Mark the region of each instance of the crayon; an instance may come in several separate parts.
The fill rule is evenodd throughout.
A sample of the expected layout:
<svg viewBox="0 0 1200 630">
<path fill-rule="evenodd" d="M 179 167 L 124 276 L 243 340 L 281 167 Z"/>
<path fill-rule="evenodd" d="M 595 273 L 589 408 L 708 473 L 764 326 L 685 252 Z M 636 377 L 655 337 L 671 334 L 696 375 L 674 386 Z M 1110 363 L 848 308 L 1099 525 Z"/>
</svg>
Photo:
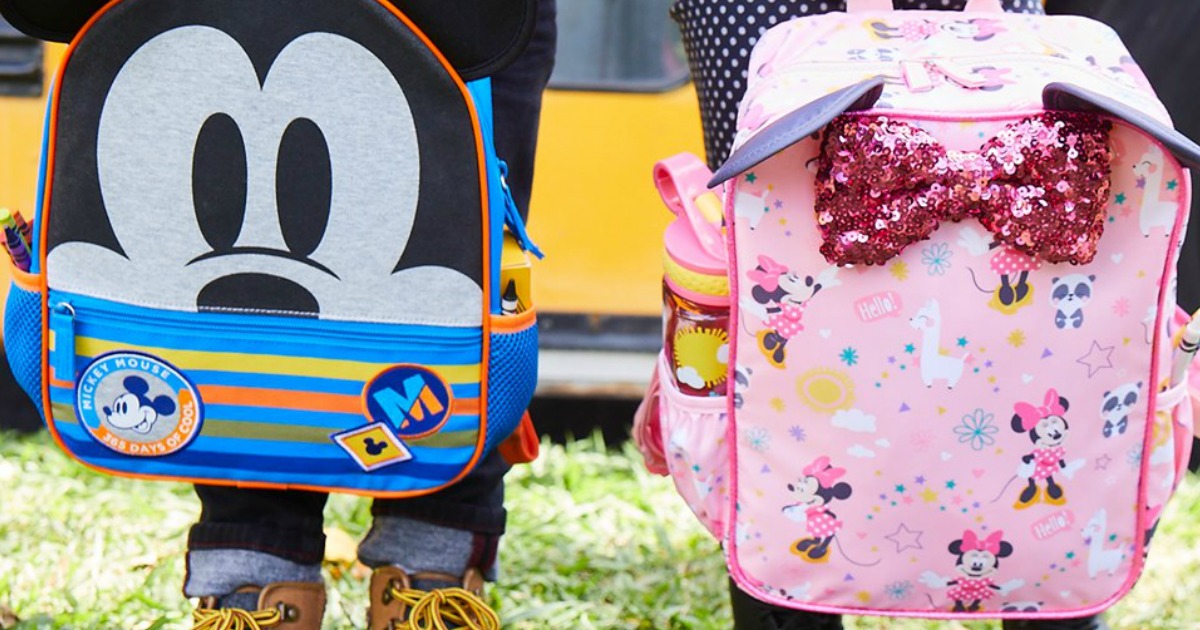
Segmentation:
<svg viewBox="0 0 1200 630">
<path fill-rule="evenodd" d="M 30 266 L 30 257 L 29 252 L 17 230 L 7 226 L 5 226 L 6 247 L 12 259 L 14 264 L 19 270 L 28 272 Z"/>
<path fill-rule="evenodd" d="M 24 239 L 26 244 L 31 244 L 32 242 L 31 225 L 23 218 L 22 213 L 19 211 L 12 211 L 12 215 L 19 232 Z"/>
</svg>

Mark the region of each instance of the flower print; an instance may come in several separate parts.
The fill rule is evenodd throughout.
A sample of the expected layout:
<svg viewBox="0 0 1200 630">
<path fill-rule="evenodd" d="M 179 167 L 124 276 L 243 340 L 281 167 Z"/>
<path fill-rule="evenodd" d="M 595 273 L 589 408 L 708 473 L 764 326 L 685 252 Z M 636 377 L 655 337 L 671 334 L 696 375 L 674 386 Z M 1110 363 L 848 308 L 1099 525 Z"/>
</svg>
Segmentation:
<svg viewBox="0 0 1200 630">
<path fill-rule="evenodd" d="M 848 366 L 855 366 L 858 362 L 858 351 L 852 347 L 846 347 L 840 354 L 840 360 Z"/>
<path fill-rule="evenodd" d="M 988 413 L 982 409 L 977 409 L 970 414 L 963 416 L 962 423 L 954 428 L 954 433 L 958 435 L 958 442 L 963 443 L 969 443 L 974 450 L 980 451 L 996 442 L 994 436 L 1000 429 L 993 424 L 994 414 Z"/>
<path fill-rule="evenodd" d="M 934 243 L 923 249 L 922 254 L 922 263 L 926 265 L 928 274 L 932 276 L 940 276 L 945 275 L 947 271 L 951 266 L 950 259 L 953 255 L 948 244 L 944 243 Z"/>
<path fill-rule="evenodd" d="M 797 441 L 802 442 L 806 440 L 806 433 L 803 427 L 797 425 L 793 425 L 789 430 L 789 435 Z"/>
<path fill-rule="evenodd" d="M 885 586 L 885 592 L 890 599 L 897 601 L 907 599 L 910 595 L 913 589 L 913 584 L 909 581 L 897 581 L 889 584 Z"/>
<path fill-rule="evenodd" d="M 745 431 L 743 435 L 746 443 L 749 448 L 755 452 L 762 453 L 768 450 L 770 441 L 769 433 L 766 429 L 759 427 L 754 427 Z"/>
<path fill-rule="evenodd" d="M 1123 317 L 1129 314 L 1131 307 L 1129 299 L 1122 297 L 1113 304 L 1112 309 L 1113 314 L 1119 317 Z"/>
</svg>

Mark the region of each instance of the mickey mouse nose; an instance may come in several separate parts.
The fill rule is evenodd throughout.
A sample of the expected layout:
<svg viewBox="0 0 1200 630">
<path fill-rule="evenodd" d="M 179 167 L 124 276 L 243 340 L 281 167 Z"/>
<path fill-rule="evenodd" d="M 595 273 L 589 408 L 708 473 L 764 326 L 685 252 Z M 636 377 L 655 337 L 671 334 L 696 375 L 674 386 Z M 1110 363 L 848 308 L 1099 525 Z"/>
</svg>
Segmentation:
<svg viewBox="0 0 1200 630">
<path fill-rule="evenodd" d="M 319 304 L 311 292 L 295 282 L 285 278 L 265 274 L 243 273 L 218 278 L 206 285 L 200 292 L 197 298 L 198 310 L 249 311 L 260 313 L 265 311 L 312 317 L 317 317 L 320 311 Z"/>
</svg>

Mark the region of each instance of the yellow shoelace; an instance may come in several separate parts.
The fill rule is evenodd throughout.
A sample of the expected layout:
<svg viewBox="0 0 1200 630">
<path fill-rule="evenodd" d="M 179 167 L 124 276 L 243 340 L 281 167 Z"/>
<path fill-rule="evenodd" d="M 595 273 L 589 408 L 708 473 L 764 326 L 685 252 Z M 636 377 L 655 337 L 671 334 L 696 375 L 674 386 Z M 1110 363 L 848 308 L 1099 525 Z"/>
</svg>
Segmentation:
<svg viewBox="0 0 1200 630">
<path fill-rule="evenodd" d="M 277 626 L 283 621 L 282 613 L 277 609 L 271 609 L 252 611 L 236 609 L 210 609 L 198 608 L 193 611 L 193 630 L 263 630 Z"/>
<path fill-rule="evenodd" d="M 395 599 L 404 603 L 409 607 L 408 620 L 397 626 L 397 630 L 450 630 L 452 626 L 445 625 L 447 621 L 458 625 L 452 627 L 468 630 L 501 630 L 498 614 L 476 595 L 464 589 L 455 587 L 429 591 L 391 588 L 390 593 Z"/>
</svg>

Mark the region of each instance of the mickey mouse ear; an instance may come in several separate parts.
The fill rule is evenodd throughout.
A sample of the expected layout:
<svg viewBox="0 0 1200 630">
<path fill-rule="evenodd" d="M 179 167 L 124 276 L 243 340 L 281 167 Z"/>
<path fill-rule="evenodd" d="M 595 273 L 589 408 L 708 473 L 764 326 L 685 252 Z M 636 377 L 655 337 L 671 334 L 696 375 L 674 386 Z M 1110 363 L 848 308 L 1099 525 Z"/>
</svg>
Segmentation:
<svg viewBox="0 0 1200 630">
<path fill-rule="evenodd" d="M 442 0 L 386 0 L 412 20 L 438 48 L 465 81 L 492 75 L 510 63 L 524 50 L 532 36 L 537 16 L 537 0 L 473 0 L 464 8 L 461 3 Z M 110 0 L 0 0 L 0 15 L 15 27 L 30 36 L 49 41 L 70 42 L 92 16 L 108 4 Z M 176 0 L 192 2 L 197 0 Z"/>
<path fill-rule="evenodd" d="M 0 0 L 0 15 L 17 29 L 34 38 L 50 41 L 69 42 L 88 20 L 106 4 L 108 0 Z"/>
</svg>

